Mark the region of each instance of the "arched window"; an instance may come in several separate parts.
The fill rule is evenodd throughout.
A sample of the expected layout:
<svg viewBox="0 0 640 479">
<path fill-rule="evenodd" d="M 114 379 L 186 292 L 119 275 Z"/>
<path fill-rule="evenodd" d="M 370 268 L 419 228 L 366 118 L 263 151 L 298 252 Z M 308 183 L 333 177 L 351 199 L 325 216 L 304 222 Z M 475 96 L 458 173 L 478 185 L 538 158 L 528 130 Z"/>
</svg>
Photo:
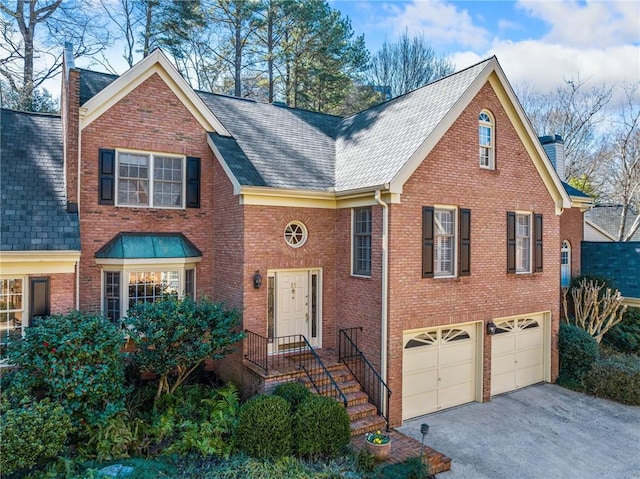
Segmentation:
<svg viewBox="0 0 640 479">
<path fill-rule="evenodd" d="M 564 240 L 562 243 L 561 252 L 561 287 L 569 287 L 571 279 L 571 246 L 568 241 Z"/>
<path fill-rule="evenodd" d="M 479 164 L 481 168 L 491 169 L 495 169 L 495 147 L 494 124 L 491 114 L 484 109 L 479 116 Z"/>
</svg>

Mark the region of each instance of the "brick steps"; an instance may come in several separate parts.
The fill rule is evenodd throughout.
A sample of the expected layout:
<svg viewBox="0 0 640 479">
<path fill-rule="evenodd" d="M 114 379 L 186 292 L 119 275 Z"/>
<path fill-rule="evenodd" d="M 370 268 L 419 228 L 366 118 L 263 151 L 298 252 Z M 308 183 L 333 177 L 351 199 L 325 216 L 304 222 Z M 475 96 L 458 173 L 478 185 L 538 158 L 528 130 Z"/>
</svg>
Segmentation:
<svg viewBox="0 0 640 479">
<path fill-rule="evenodd" d="M 382 417 L 378 415 L 376 406 L 370 403 L 368 395 L 362 390 L 360 385 L 345 365 L 337 362 L 337 358 L 333 361 L 328 361 L 325 357 L 325 365 L 336 383 L 345 395 L 347 400 L 347 410 L 351 423 L 351 437 L 386 428 L 386 422 Z M 328 377 L 324 376 L 323 372 L 316 369 L 311 372 L 317 372 L 318 376 L 313 378 L 318 388 L 328 384 L 332 381 Z M 300 378 L 300 382 L 312 391 L 317 394 L 311 380 L 306 375 Z M 330 395 L 334 392 L 330 390 L 322 395 Z"/>
</svg>

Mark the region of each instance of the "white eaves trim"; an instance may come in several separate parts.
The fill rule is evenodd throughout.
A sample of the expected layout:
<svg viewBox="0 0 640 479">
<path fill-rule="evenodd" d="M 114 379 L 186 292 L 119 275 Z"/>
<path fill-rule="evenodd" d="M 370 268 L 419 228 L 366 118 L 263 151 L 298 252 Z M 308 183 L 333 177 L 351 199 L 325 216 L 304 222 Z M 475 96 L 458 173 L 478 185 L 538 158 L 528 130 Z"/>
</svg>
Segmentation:
<svg viewBox="0 0 640 479">
<path fill-rule="evenodd" d="M 616 243 L 617 239 L 617 238 L 606 230 L 587 218 L 584 219 L 585 224 L 589 226 L 595 230 L 599 233 L 603 235 L 611 241 Z"/>
<path fill-rule="evenodd" d="M 160 49 L 156 49 L 84 104 L 81 108 L 80 129 L 85 128 L 155 73 L 159 75 L 173 92 L 193 115 L 206 131 L 214 131 L 222 136 L 231 136 L 223 125 L 179 73 Z"/>
<path fill-rule="evenodd" d="M 563 208 L 571 208 L 571 201 L 551 163 L 548 159 L 508 81 L 497 60 L 493 57 L 436 127 L 392 180 L 390 184 L 390 192 L 396 194 L 401 194 L 404 183 L 407 181 L 478 93 L 485 83 L 494 79 L 491 74 L 495 74 L 498 84 L 493 86 L 500 86 L 507 98 L 500 91 L 496 92 L 516 130 L 520 135 L 533 160 L 535 166 L 556 205 L 556 214 L 560 214 Z"/>
</svg>

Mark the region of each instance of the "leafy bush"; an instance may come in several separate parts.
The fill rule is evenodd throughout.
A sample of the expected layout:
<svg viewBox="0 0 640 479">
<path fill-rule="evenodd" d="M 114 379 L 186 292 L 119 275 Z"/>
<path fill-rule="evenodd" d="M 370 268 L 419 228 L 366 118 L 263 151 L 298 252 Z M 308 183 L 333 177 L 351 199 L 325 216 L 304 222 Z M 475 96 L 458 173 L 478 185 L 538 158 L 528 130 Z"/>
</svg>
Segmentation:
<svg viewBox="0 0 640 479">
<path fill-rule="evenodd" d="M 294 438 L 298 453 L 303 456 L 334 456 L 350 443 L 350 420 L 346 409 L 338 402 L 331 398 L 313 395 L 304 400 L 300 405 L 294 416 Z"/>
<path fill-rule="evenodd" d="M 629 308 L 625 313 L 622 322 L 607 332 L 603 339 L 603 343 L 614 348 L 620 352 L 640 355 L 640 308 Z"/>
<path fill-rule="evenodd" d="M 260 458 L 269 458 L 286 456 L 292 454 L 292 427 L 290 407 L 287 401 L 282 397 L 270 395 L 259 395 L 250 399 L 240 407 L 236 437 L 236 444 L 249 455 Z"/>
<path fill-rule="evenodd" d="M 118 328 L 100 315 L 72 311 L 66 315 L 56 315 L 38 320 L 33 326 L 26 328 L 23 340 L 10 343 L 8 351 L 9 361 L 19 367 L 11 379 L 11 385 L 18 393 L 13 397 L 23 397 L 25 393 L 49 397 L 60 404 L 70 414 L 75 425 L 87 423 L 96 425 L 123 409 L 127 389 L 125 385 L 125 357 L 121 350 L 124 344 L 124 336 Z"/>
<path fill-rule="evenodd" d="M 54 404 L 48 398 L 39 402 L 23 403 L 19 408 L 11 408 L 4 410 L 0 418 L 0 442 L 2 446 L 2 454 L 0 454 L 0 470 L 5 474 L 10 474 L 17 470 L 30 468 L 46 460 L 55 458 L 64 447 L 68 435 L 72 430 L 71 420 L 69 416 L 60 405 Z M 5 408 L 9 406 L 5 402 Z"/>
<path fill-rule="evenodd" d="M 583 380 L 595 362 L 599 357 L 599 347 L 597 342 L 589 333 L 577 326 L 569 324 L 561 324 L 559 334 L 559 344 L 560 366 L 558 381 L 559 384 L 574 388 L 580 388 Z"/>
<path fill-rule="evenodd" d="M 640 357 L 633 355 L 622 355 L 620 354 L 597 361 L 585 379 L 585 385 L 588 392 L 600 397 L 608 398 L 625 404 L 636 405 L 640 406 Z"/>
<path fill-rule="evenodd" d="M 180 299 L 172 295 L 165 295 L 162 299 L 153 303 L 138 303 L 129 310 L 123 322 L 136 346 L 136 351 L 133 358 L 138 367 L 143 370 L 155 372 L 159 377 L 156 399 L 163 393 L 174 393 L 181 384 L 208 358 L 220 359 L 233 350 L 232 345 L 243 338 L 243 333 L 237 330 L 239 323 L 239 314 L 237 310 L 226 310 L 222 303 L 214 303 L 206 299 L 196 302 L 188 297 Z"/>
<path fill-rule="evenodd" d="M 311 391 L 300 382 L 289 382 L 278 385 L 274 390 L 273 394 L 284 398 L 290 404 L 292 415 L 296 412 L 301 402 L 312 395 Z"/>
</svg>

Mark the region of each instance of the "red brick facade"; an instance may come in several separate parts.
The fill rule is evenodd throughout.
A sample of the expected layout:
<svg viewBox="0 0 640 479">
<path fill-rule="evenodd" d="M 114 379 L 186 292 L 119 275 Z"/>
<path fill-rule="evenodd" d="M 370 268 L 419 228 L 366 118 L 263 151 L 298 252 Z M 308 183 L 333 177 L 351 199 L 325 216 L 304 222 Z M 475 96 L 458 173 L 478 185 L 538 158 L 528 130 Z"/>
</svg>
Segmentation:
<svg viewBox="0 0 640 479">
<path fill-rule="evenodd" d="M 381 332 L 382 304 L 382 237 L 383 207 L 372 205 L 372 270 L 370 279 L 351 276 L 351 208 L 337 209 L 242 205 L 228 177 L 207 143 L 207 132 L 156 73 L 80 131 L 81 161 L 74 164 L 74 145 L 78 144 L 72 119 L 67 125 L 69 196 L 73 198 L 73 170 L 80 171 L 80 216 L 82 251 L 80 267 L 80 309 L 93 312 L 101 310 L 102 267 L 95 262 L 94 253 L 120 232 L 182 232 L 203 254 L 197 269 L 197 296 L 220 300 L 242 311 L 243 328 L 267 336 L 267 277 L 276 270 L 317 269 L 322 273 L 322 348 L 335 349 L 340 328 L 363 327 L 359 344 L 376 368 L 382 364 Z M 562 239 L 571 238 L 576 265 L 580 243 L 573 229 L 566 238 L 560 236 L 561 220 L 555 213 L 555 204 L 496 94 L 487 82 L 405 184 L 400 204 L 389 204 L 389 236 L 387 378 L 393 393 L 391 403 L 391 425 L 400 425 L 402 418 L 402 383 L 403 331 L 413 329 L 474 322 L 485 323 L 495 318 L 545 311 L 551 312 L 551 380 L 557 376 L 557 335 L 559 312 L 559 249 Z M 118 207 L 98 204 L 98 150 L 120 148 L 201 157 L 201 207 L 197 209 L 162 209 Z M 423 206 L 443 205 L 471 209 L 471 275 L 445 279 L 423 278 L 421 268 L 422 248 L 421 225 Z M 506 211 L 517 211 L 541 213 L 544 219 L 544 272 L 529 274 L 506 274 Z M 478 167 L 478 113 L 483 109 L 491 110 L 496 122 L 496 169 L 487 171 Z M 256 390 L 255 375 L 242 368 L 243 350 L 239 350 L 217 366 L 220 375 Z M 293 220 L 306 224 L 309 239 L 303 247 L 294 250 L 284 242 L 284 227 Z M 491 337 L 484 336 L 483 351 L 482 400 L 490 399 Z M 77 75 L 72 70 L 68 114 L 77 114 Z M 262 289 L 253 288 L 253 275 L 258 270 L 264 279 Z"/>
</svg>

